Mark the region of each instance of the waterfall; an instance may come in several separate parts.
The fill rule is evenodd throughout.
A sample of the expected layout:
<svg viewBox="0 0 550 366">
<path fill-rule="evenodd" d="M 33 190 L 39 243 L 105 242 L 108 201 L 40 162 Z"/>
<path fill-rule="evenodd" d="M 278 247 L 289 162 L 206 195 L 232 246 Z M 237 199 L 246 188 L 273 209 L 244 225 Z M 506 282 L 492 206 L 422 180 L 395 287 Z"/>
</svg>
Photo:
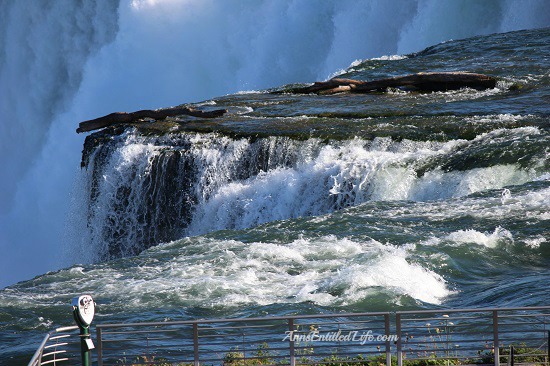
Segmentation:
<svg viewBox="0 0 550 366">
<path fill-rule="evenodd" d="M 92 2 L 63 0 L 45 2 L 23 1 L 0 3 L 0 113 L 2 120 L 0 128 L 0 247 L 2 251 L 0 287 L 66 264 L 58 261 L 62 241 L 74 242 L 77 238 L 67 236 L 69 202 L 89 193 L 74 190 L 82 139 L 73 132 L 79 121 L 115 111 L 154 108 L 201 100 L 237 91 L 266 88 L 292 82 L 306 82 L 327 77 L 357 59 L 412 52 L 441 41 L 477 35 L 550 25 L 550 4 L 544 0 L 516 1 L 459 1 L 450 3 L 437 1 L 358 1 L 319 2 L 314 0 L 254 1 L 124 0 L 118 4 L 109 0 Z"/>
</svg>

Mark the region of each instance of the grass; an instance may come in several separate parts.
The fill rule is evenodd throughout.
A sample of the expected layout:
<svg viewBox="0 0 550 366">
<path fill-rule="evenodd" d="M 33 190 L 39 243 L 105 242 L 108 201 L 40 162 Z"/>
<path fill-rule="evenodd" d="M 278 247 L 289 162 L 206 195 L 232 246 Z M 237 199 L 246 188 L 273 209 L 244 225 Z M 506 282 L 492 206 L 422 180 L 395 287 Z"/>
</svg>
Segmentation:
<svg viewBox="0 0 550 366">
<path fill-rule="evenodd" d="M 315 357 L 313 347 L 309 352 L 297 356 L 296 365 L 327 366 L 386 366 L 386 354 L 366 356 L 360 354 L 356 356 L 344 356 L 334 355 L 323 357 Z M 261 343 L 254 353 L 248 356 L 238 349 L 227 352 L 219 364 L 225 366 L 285 365 L 289 365 L 289 359 L 278 356 L 271 352 L 267 343 Z M 494 354 L 492 349 L 485 349 L 478 351 L 478 357 L 461 359 L 457 358 L 449 358 L 432 353 L 428 357 L 404 359 L 403 366 L 450 366 L 480 364 L 494 364 Z M 546 350 L 530 347 L 522 343 L 514 346 L 514 358 L 516 363 L 527 363 L 531 365 L 548 365 L 548 357 Z M 148 356 L 143 355 L 129 362 L 125 358 L 116 363 L 123 366 L 194 366 L 194 362 L 172 362 L 162 357 Z M 499 351 L 501 364 L 507 364 L 510 352 L 510 347 L 501 347 Z M 397 366 L 396 356 L 391 356 L 391 366 Z"/>
</svg>

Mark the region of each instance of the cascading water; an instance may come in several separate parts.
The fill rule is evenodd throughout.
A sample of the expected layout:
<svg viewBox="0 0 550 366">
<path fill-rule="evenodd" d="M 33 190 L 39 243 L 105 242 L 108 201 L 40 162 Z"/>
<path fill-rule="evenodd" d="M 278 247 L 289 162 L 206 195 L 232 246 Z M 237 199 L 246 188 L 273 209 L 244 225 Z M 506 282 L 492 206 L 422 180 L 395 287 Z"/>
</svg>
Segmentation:
<svg viewBox="0 0 550 366">
<path fill-rule="evenodd" d="M 411 52 L 441 41 L 482 34 L 550 25 L 548 3 L 544 1 L 487 1 L 482 3 L 460 2 L 445 4 L 435 1 L 356 2 L 352 1 L 319 3 L 315 1 L 239 2 L 145 1 L 129 0 L 118 3 L 110 1 L 87 3 L 64 1 L 46 3 L 29 1 L 3 2 L 0 6 L 0 104 L 2 119 L 0 134 L 0 202 L 1 286 L 59 267 L 60 242 L 67 236 L 66 218 L 71 198 L 78 201 L 82 192 L 72 192 L 71 186 L 77 171 L 82 139 L 74 134 L 76 122 L 114 111 L 160 107 L 183 102 L 196 101 L 231 92 L 277 86 L 289 82 L 299 82 L 325 78 L 356 59 Z M 70 236 L 67 245 L 78 241 L 79 237 Z"/>
<path fill-rule="evenodd" d="M 108 323 L 337 312 L 444 308 L 507 307 L 548 305 L 550 266 L 550 125 L 548 99 L 550 92 L 550 28 L 493 34 L 435 44 L 420 52 L 424 35 L 450 37 L 471 35 L 458 22 L 479 33 L 548 24 L 547 2 L 334 2 L 280 1 L 231 4 L 227 2 L 122 2 L 110 28 L 101 26 L 101 6 L 73 8 L 70 17 L 82 16 L 104 30 L 104 45 L 90 50 L 78 87 L 66 89 L 40 146 L 9 158 L 35 161 L 15 184 L 18 190 L 0 218 L 1 281 L 6 284 L 59 266 L 60 252 L 66 253 L 67 267 L 0 289 L 0 364 L 26 364 L 47 330 L 70 324 L 69 298 L 89 292 L 99 304 L 95 321 Z M 471 89 L 426 93 L 394 89 L 368 94 L 306 95 L 280 92 L 292 88 L 280 84 L 325 78 L 328 72 L 363 80 L 435 70 L 466 70 L 496 77 L 496 87 L 481 91 Z M 181 116 L 108 128 L 86 135 L 82 156 L 82 139 L 74 133 L 76 122 L 117 110 L 132 110 L 190 101 L 238 90 L 275 86 L 277 92 L 257 91 L 239 92 L 193 104 L 196 108 L 229 110 L 222 118 L 203 119 Z M 339 60 L 399 52 L 404 41 L 417 53 L 362 59 L 343 71 Z M 2 3 L 2 20 L 25 3 Z M 2 84 L 10 61 L 2 49 Z M 33 2 L 46 15 L 60 10 Z M 142 356 L 142 347 L 124 351 Z M 480 12 L 488 21 L 474 24 Z M 405 41 L 417 33 L 419 44 Z M 390 15 L 403 23 L 383 22 Z M 27 103 L 29 114 L 41 109 Z M 213 58 L 214 49 L 228 58 Z M 378 33 L 381 20 L 388 32 Z M 185 39 L 185 50 L 175 46 Z M 35 97 L 48 88 L 33 90 Z M 9 124 L 15 130 L 25 124 Z"/>
<path fill-rule="evenodd" d="M 187 134 L 149 138 L 126 133 L 119 137 L 117 142 L 103 144 L 88 158 L 84 190 L 90 193 L 88 199 L 80 204 L 78 211 L 88 213 L 78 221 L 87 223 L 84 227 L 76 226 L 82 237 L 83 248 L 91 248 L 92 256 L 80 260 L 95 261 L 137 254 L 152 245 L 177 239 L 187 234 L 196 235 L 224 229 L 244 229 L 273 221 L 324 214 L 370 201 L 413 200 L 427 201 L 462 197 L 480 191 L 525 183 L 540 176 L 533 161 L 526 167 L 494 161 L 485 167 L 482 159 L 461 171 L 444 172 L 435 161 L 442 161 L 451 166 L 487 140 L 494 142 L 498 134 L 508 141 L 517 136 L 522 139 L 538 139 L 538 128 L 526 127 L 511 131 L 497 131 L 470 141 L 458 140 L 442 143 L 409 141 L 394 142 L 389 138 L 376 138 L 372 141 L 357 139 L 328 143 L 318 139 L 298 141 L 283 137 L 233 139 L 215 134 Z"/>
</svg>

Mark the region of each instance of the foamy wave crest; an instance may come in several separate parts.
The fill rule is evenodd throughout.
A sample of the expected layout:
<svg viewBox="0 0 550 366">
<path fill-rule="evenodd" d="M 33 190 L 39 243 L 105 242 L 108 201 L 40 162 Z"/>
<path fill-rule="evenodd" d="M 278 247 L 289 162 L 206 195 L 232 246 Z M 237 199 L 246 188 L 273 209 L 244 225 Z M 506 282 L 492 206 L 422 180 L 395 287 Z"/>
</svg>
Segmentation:
<svg viewBox="0 0 550 366">
<path fill-rule="evenodd" d="M 169 298 L 172 306 L 185 306 L 230 307 L 246 305 L 266 305 L 278 303 L 297 303 L 310 301 L 322 306 L 341 306 L 352 305 L 373 296 L 386 295 L 390 302 L 399 303 L 403 295 L 422 302 L 438 304 L 452 293 L 444 278 L 425 266 L 418 258 L 412 259 L 414 246 L 399 248 L 372 240 L 368 241 L 355 241 L 328 236 L 315 239 L 298 239 L 288 243 L 255 242 L 249 243 L 233 240 L 216 240 L 196 237 L 161 245 L 148 250 L 146 255 L 126 259 L 125 266 L 109 265 L 98 265 L 82 273 L 67 273 L 67 282 L 58 281 L 55 285 L 72 287 L 84 282 L 93 289 L 96 297 L 118 299 L 136 308 L 148 308 L 162 306 L 163 299 Z M 74 281 L 76 275 L 81 281 Z M 59 277 L 65 276 L 63 270 Z"/>
<path fill-rule="evenodd" d="M 501 227 L 497 227 L 492 234 L 484 233 L 472 229 L 466 230 L 461 230 L 451 233 L 444 238 L 457 244 L 475 244 L 491 248 L 495 248 L 499 245 L 512 245 L 514 240 L 511 232 Z"/>
<path fill-rule="evenodd" d="M 352 264 L 339 271 L 336 276 L 328 281 L 328 288 L 344 286 L 343 296 L 348 303 L 354 303 L 376 292 L 378 287 L 396 295 L 405 295 L 427 303 L 440 304 L 443 299 L 453 293 L 448 287 L 443 277 L 417 263 L 412 263 L 407 258 L 407 251 L 402 249 L 389 248 L 385 248 L 381 255 L 370 263 L 362 264 Z"/>
</svg>

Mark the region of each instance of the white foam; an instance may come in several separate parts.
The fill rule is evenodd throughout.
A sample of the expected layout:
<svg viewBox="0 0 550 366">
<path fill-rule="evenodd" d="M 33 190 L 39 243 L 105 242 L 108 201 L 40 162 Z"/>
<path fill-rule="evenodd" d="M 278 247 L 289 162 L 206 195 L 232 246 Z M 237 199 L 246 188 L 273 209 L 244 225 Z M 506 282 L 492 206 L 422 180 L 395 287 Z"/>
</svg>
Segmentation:
<svg viewBox="0 0 550 366">
<path fill-rule="evenodd" d="M 447 288 L 446 282 L 441 276 L 415 263 L 411 263 L 406 257 L 407 253 L 403 250 L 396 250 L 392 248 L 368 264 L 352 264 L 341 271 L 328 283 L 332 286 L 340 286 L 344 284 L 344 297 L 347 303 L 352 303 L 360 300 L 378 288 L 382 288 L 397 295 L 406 295 L 421 301 L 435 304 L 439 304 L 446 297 L 453 292 Z"/>
<path fill-rule="evenodd" d="M 512 234 L 507 230 L 501 227 L 497 227 L 492 234 L 484 233 L 472 229 L 455 231 L 444 238 L 457 244 L 475 244 L 491 248 L 495 248 L 501 244 L 508 244 L 513 243 L 514 240 Z"/>
<path fill-rule="evenodd" d="M 532 238 L 530 238 L 525 240 L 525 242 L 526 246 L 533 249 L 539 249 L 542 243 L 546 243 L 548 240 L 547 238 L 540 236 Z"/>
<path fill-rule="evenodd" d="M 326 236 L 316 239 L 299 239 L 287 244 L 267 243 L 244 243 L 237 241 L 218 241 L 202 238 L 191 238 L 150 249 L 142 259 L 136 257 L 135 264 L 121 268 L 114 266 L 99 266 L 84 273 L 84 280 L 91 281 L 96 297 L 112 298 L 116 301 L 128 301 L 131 307 L 159 307 L 158 300 L 168 296 L 175 301 L 186 305 L 217 306 L 231 307 L 246 304 L 266 304 L 311 301 L 321 305 L 342 305 L 356 303 L 369 296 L 384 292 L 397 302 L 401 296 L 409 296 L 420 301 L 438 304 L 452 292 L 443 278 L 419 262 L 408 257 L 414 252 L 414 246 L 398 248 L 373 241 L 361 242 Z M 171 261 L 157 261 L 153 259 L 158 255 L 169 255 Z M 77 286 L 59 282 L 59 286 Z"/>
<path fill-rule="evenodd" d="M 390 61 L 397 61 L 401 60 L 406 59 L 409 57 L 405 55 L 384 55 L 384 56 L 372 58 L 370 60 Z"/>
<path fill-rule="evenodd" d="M 421 162 L 434 156 L 453 154 L 456 149 L 477 142 L 455 141 L 444 143 L 404 141 L 397 143 L 387 138 L 377 138 L 372 143 L 358 139 L 324 146 L 314 139 L 307 142 L 313 149 L 296 146 L 297 150 L 306 152 L 294 166 L 269 170 L 243 181 L 219 182 L 204 201 L 200 202 L 189 230 L 190 234 L 199 234 L 207 231 L 231 228 L 246 228 L 270 221 L 322 214 L 344 207 L 360 204 L 369 200 L 408 200 L 425 201 L 462 197 L 478 192 L 524 183 L 536 179 L 536 171 L 522 169 L 514 165 L 499 165 L 462 171 L 445 172 L 438 170 L 429 171 L 419 178 L 413 168 L 415 162 Z M 226 154 L 222 164 L 219 159 L 221 155 L 212 154 L 208 165 L 228 167 L 232 164 Z M 527 127 L 525 131 L 514 132 L 519 134 L 538 131 Z M 220 174 L 221 179 L 225 179 L 226 174 Z"/>
<path fill-rule="evenodd" d="M 53 5 L 42 2 L 6 1 L 1 3 L 5 21 L 0 22 L 0 35 L 5 52 L 0 53 L 0 113 L 7 123 L 0 124 L 0 183 L 0 200 L 3 260 L 0 286 L 59 266 L 57 259 L 67 214 L 71 181 L 76 173 L 82 139 L 74 134 L 75 123 L 115 111 L 154 108 L 201 100 L 242 90 L 258 90 L 290 83 L 318 80 L 349 64 L 351 60 L 416 51 L 444 40 L 496 32 L 547 26 L 548 3 L 543 1 L 522 2 L 507 1 L 496 10 L 493 3 L 457 9 L 457 4 L 433 1 L 387 2 L 315 2 L 292 0 L 272 2 L 249 2 L 245 8 L 232 2 L 122 0 L 115 12 L 116 1 L 106 0 L 81 3 L 68 1 Z M 28 229 L 28 221 L 36 223 L 32 231 Z M 25 266 L 13 265 L 25 261 Z"/>
<path fill-rule="evenodd" d="M 442 199 L 456 197 L 460 197 L 490 189 L 499 189 L 511 185 L 522 184 L 532 180 L 536 174 L 534 171 L 526 170 L 521 169 L 514 165 L 495 165 L 495 166 L 484 168 L 476 168 L 465 172 L 455 171 L 446 173 L 439 170 L 430 171 L 417 181 L 411 192 L 410 199 L 422 201 L 433 199 Z"/>
</svg>

